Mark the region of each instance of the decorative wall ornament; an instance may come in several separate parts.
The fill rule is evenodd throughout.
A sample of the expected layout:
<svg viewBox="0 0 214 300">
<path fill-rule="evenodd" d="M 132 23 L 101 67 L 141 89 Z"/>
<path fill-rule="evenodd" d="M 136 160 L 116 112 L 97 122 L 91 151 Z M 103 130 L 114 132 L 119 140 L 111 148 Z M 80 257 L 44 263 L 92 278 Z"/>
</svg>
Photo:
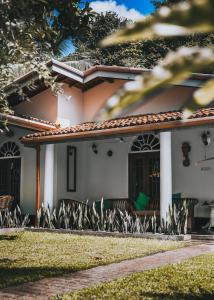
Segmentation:
<svg viewBox="0 0 214 300">
<path fill-rule="evenodd" d="M 139 136 L 134 140 L 134 141 L 132 145 L 131 150 L 133 152 L 145 152 L 149 151 L 160 150 L 160 142 L 158 136 L 157 136 L 153 134 L 144 134 Z"/>
<path fill-rule="evenodd" d="M 184 157 L 183 162 L 183 166 L 186 167 L 190 166 L 190 163 L 189 154 L 191 150 L 191 146 L 190 146 L 189 142 L 184 142 L 182 143 L 182 147 L 183 159 Z"/>
<path fill-rule="evenodd" d="M 94 154 L 98 154 L 98 153 L 97 145 L 96 144 L 92 144 L 92 152 L 93 150 Z"/>
<path fill-rule="evenodd" d="M 20 156 L 20 150 L 18 145 L 14 142 L 8 141 L 10 142 L 6 142 L 1 146 L 0 151 L 0 157 L 13 157 Z"/>
<path fill-rule="evenodd" d="M 67 191 L 70 192 L 76 192 L 76 147 L 71 146 L 67 146 Z"/>
</svg>

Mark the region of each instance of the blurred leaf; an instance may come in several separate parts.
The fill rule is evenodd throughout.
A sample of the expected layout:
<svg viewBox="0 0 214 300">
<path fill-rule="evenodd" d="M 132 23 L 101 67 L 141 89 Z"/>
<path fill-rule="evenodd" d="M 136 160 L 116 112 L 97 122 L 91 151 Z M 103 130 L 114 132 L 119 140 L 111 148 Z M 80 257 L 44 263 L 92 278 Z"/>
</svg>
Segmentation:
<svg viewBox="0 0 214 300">
<path fill-rule="evenodd" d="M 202 107 L 209 105 L 214 99 L 214 79 L 207 81 L 200 89 L 199 89 L 195 91 L 191 100 L 187 102 L 183 110 L 184 119 L 190 117 L 193 112 L 201 106 Z"/>
<path fill-rule="evenodd" d="M 186 35 L 198 32 L 200 33 L 205 32 L 209 32 L 214 31 L 214 6 L 213 0 L 191 0 L 187 2 L 185 1 L 171 7 L 162 7 L 157 11 L 155 15 L 151 17 L 147 17 L 144 19 L 128 26 L 124 30 L 117 32 L 103 40 L 102 45 L 105 46 L 115 44 L 140 40 L 153 39 L 162 36 L 177 36 Z"/>
<path fill-rule="evenodd" d="M 103 119 L 115 117 L 124 113 L 125 109 L 129 108 L 130 109 L 134 106 L 142 105 L 156 92 L 161 88 L 166 88 L 171 83 L 179 83 L 186 79 L 193 72 L 198 72 L 203 67 L 209 66 L 214 63 L 214 48 L 198 48 L 200 47 L 188 48 L 184 47 L 175 52 L 172 52 L 167 55 L 163 62 L 148 73 L 140 76 L 137 76 L 135 80 L 131 82 L 127 82 L 119 91 L 119 92 L 112 97 L 107 101 L 106 106 L 102 109 L 98 118 Z"/>
<path fill-rule="evenodd" d="M 201 88 L 194 93 L 194 97 L 196 104 L 200 105 L 201 106 L 205 106 L 211 103 L 214 99 L 214 79 L 212 79 L 205 83 L 202 88 Z"/>
</svg>

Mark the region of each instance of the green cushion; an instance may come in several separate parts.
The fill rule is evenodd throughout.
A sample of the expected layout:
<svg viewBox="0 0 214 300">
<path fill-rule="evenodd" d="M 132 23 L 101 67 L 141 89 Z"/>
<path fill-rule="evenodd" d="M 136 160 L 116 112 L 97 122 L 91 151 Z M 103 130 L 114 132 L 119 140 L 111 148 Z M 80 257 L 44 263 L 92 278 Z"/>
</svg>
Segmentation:
<svg viewBox="0 0 214 300">
<path fill-rule="evenodd" d="M 173 194 L 172 195 L 172 204 L 178 205 L 180 203 L 181 199 L 181 193 L 175 193 Z"/>
<path fill-rule="evenodd" d="M 134 204 L 135 205 L 135 209 L 138 211 L 146 210 L 145 209 L 147 205 L 148 205 L 149 201 L 150 200 L 148 196 L 147 196 L 142 192 L 140 192 L 139 195 L 136 200 Z"/>
<path fill-rule="evenodd" d="M 111 200 L 105 199 L 103 201 L 103 208 L 106 209 L 113 209 L 113 205 Z M 95 206 L 97 210 L 100 210 L 101 208 L 101 201 L 97 201 L 96 203 L 95 201 Z"/>
</svg>

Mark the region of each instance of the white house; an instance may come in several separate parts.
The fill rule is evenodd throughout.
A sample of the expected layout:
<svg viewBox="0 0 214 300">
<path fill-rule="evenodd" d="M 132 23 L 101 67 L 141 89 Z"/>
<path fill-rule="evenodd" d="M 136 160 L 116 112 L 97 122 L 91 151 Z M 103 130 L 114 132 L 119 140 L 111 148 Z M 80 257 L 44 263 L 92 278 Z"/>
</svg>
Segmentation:
<svg viewBox="0 0 214 300">
<path fill-rule="evenodd" d="M 103 122 L 94 122 L 95 115 L 110 97 L 126 82 L 134 79 L 137 74 L 150 71 L 141 69 L 112 66 L 95 66 L 83 72 L 73 68 L 64 63 L 53 61 L 52 68 L 53 72 L 63 84 L 64 94 L 54 95 L 40 83 L 34 91 L 28 91 L 32 101 L 23 101 L 12 91 L 8 100 L 15 113 L 13 116 L 8 116 L 9 132 L 3 133 L 0 137 L 0 194 L 11 194 L 20 205 L 24 213 L 29 213 L 33 215 L 43 201 L 51 207 L 55 207 L 60 199 L 73 199 L 79 201 L 93 201 L 100 200 L 102 196 L 107 199 L 116 199 L 125 198 L 132 203 L 141 191 L 150 196 L 150 210 L 160 210 L 161 217 L 165 217 L 169 205 L 172 201 L 172 194 L 180 192 L 183 198 L 195 198 L 200 202 L 195 206 L 194 217 L 197 224 L 205 224 L 209 215 L 209 207 L 203 204 L 210 203 L 214 198 L 214 160 L 200 161 L 214 156 L 214 108 L 204 108 L 194 113 L 190 119 L 183 121 L 180 110 L 185 103 L 192 95 L 193 91 L 213 75 L 205 74 L 194 74 L 187 80 L 180 85 L 173 85 L 167 90 L 155 96 L 138 110 L 131 112 L 129 116 Z M 28 75 L 18 79 L 16 83 L 23 87 L 28 79 L 32 79 L 35 74 L 30 72 Z"/>
</svg>

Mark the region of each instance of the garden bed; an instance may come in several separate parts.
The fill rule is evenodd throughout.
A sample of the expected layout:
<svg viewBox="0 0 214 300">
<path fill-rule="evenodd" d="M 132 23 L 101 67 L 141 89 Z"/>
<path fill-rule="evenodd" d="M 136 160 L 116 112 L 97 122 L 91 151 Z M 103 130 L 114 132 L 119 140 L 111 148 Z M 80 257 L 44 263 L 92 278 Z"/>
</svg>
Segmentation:
<svg viewBox="0 0 214 300">
<path fill-rule="evenodd" d="M 90 236 L 109 237 L 124 238 L 131 238 L 152 239 L 162 240 L 181 241 L 187 241 L 191 240 L 191 235 L 173 235 L 161 234 L 155 233 L 157 234 L 151 233 L 129 233 L 111 232 L 101 231 L 83 230 L 79 230 L 59 229 L 54 229 L 38 228 L 34 228 L 30 227 L 32 228 L 25 228 L 25 230 L 35 232 L 50 232 L 54 233 L 71 234 L 81 235 Z"/>
</svg>

